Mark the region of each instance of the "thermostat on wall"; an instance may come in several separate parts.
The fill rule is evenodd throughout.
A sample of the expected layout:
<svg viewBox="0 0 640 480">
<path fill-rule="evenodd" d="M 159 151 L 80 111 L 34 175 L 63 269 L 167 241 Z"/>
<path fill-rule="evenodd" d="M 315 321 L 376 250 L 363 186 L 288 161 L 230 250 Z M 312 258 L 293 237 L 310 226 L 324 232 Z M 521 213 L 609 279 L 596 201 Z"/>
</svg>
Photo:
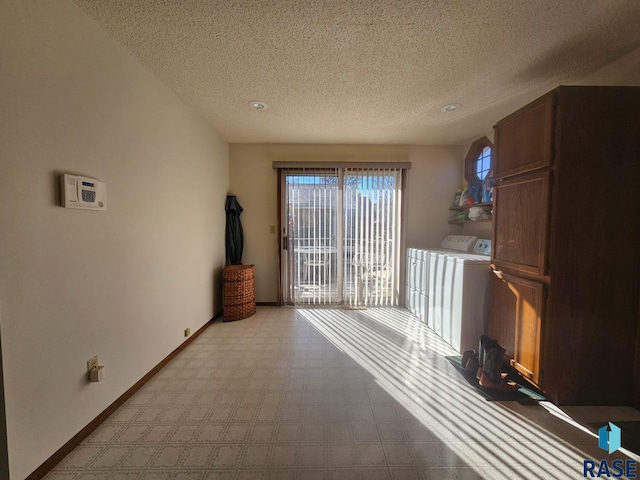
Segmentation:
<svg viewBox="0 0 640 480">
<path fill-rule="evenodd" d="M 67 174 L 61 175 L 61 205 L 66 208 L 71 208 L 101 210 L 106 210 L 106 184 L 95 179 L 86 177 Z"/>
</svg>

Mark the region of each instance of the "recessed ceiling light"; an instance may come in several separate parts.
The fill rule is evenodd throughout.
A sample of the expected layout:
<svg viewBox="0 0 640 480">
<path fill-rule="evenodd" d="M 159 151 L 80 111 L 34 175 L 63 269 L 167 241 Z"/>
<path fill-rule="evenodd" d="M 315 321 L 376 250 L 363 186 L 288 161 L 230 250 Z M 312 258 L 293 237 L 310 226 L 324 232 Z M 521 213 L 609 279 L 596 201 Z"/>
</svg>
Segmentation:
<svg viewBox="0 0 640 480">
<path fill-rule="evenodd" d="M 442 112 L 447 112 L 447 113 L 456 111 L 462 107 L 462 105 L 457 103 L 452 103 L 444 106 L 441 109 Z"/>
<path fill-rule="evenodd" d="M 256 110 L 264 110 L 268 109 L 268 105 L 266 103 L 259 101 L 250 101 L 248 105 L 252 108 Z"/>
</svg>

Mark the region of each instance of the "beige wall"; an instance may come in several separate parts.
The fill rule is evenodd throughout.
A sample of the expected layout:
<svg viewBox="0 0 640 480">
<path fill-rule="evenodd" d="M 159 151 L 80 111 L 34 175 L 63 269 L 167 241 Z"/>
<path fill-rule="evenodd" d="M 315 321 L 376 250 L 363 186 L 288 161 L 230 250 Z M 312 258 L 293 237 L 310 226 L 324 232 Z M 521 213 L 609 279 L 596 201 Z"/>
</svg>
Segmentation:
<svg viewBox="0 0 640 480">
<path fill-rule="evenodd" d="M 228 145 L 213 133 L 208 125 L 70 1 L 21 1 L 4 2 L 0 22 L 0 205 L 0 325 L 9 457 L 11 479 L 23 479 L 183 341 L 184 328 L 199 329 L 220 307 L 220 298 L 213 298 L 224 261 L 224 202 L 228 186 Z M 95 177 L 107 183 L 108 210 L 104 212 L 65 209 L 58 206 L 60 172 L 71 172 Z M 86 360 L 97 354 L 107 370 L 104 382 L 86 384 Z"/>
<path fill-rule="evenodd" d="M 230 191 L 236 195 L 244 210 L 241 216 L 245 237 L 244 263 L 256 264 L 256 296 L 258 302 L 272 302 L 277 300 L 278 258 L 278 236 L 270 233 L 269 226 L 277 224 L 277 176 L 272 167 L 272 161 L 408 161 L 413 164 L 408 174 L 405 202 L 407 215 L 406 230 L 406 246 L 435 247 L 448 233 L 459 233 L 459 227 L 448 225 L 449 209 L 456 190 L 462 181 L 460 165 L 465 151 L 461 146 L 368 146 L 346 145 L 260 145 L 230 144 Z"/>
</svg>

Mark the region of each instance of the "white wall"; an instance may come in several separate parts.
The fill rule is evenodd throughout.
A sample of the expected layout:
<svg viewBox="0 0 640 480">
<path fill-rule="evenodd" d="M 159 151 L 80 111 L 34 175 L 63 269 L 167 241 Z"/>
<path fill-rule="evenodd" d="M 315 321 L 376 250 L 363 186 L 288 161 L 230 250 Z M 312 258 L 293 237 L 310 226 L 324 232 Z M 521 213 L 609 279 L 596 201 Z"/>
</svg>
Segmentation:
<svg viewBox="0 0 640 480">
<path fill-rule="evenodd" d="M 425 247 L 435 247 L 448 233 L 459 233 L 459 228 L 448 224 L 449 211 L 455 192 L 461 181 L 461 165 L 464 149 L 458 146 L 372 146 L 350 145 L 262 145 L 230 144 L 230 191 L 236 195 L 244 210 L 241 216 L 245 237 L 243 263 L 256 264 L 256 299 L 260 302 L 273 302 L 277 300 L 278 258 L 278 236 L 269 232 L 269 225 L 277 225 L 277 173 L 272 168 L 272 161 L 408 161 L 413 164 L 408 174 L 405 202 L 407 210 L 406 235 L 406 246 Z"/>
<path fill-rule="evenodd" d="M 0 205 L 0 324 L 10 472 L 13 479 L 23 479 L 183 341 L 183 329 L 197 330 L 220 309 L 220 298 L 214 298 L 224 260 L 224 203 L 228 185 L 228 147 L 205 122 L 70 1 L 4 1 L 0 21 Z M 107 183 L 108 209 L 105 213 L 60 208 L 58 178 L 61 171 L 93 176 Z M 98 384 L 86 384 L 86 361 L 95 354 L 106 367 L 106 379 Z"/>
</svg>

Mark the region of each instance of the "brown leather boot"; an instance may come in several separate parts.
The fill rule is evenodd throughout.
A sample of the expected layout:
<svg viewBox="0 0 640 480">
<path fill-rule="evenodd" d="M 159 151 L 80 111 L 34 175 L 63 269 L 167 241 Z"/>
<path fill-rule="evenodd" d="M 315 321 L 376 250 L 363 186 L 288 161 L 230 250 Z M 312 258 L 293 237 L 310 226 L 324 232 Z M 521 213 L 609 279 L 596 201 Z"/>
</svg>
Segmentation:
<svg viewBox="0 0 640 480">
<path fill-rule="evenodd" d="M 481 374 L 479 380 L 479 384 L 484 387 L 504 393 L 511 393 L 517 391 L 519 386 L 512 382 L 507 382 L 502 375 L 502 369 L 505 351 L 495 340 L 489 339 L 484 345 L 484 359 L 481 370 Z"/>
<path fill-rule="evenodd" d="M 478 355 L 478 365 L 476 373 L 476 377 L 478 380 L 481 378 L 482 370 L 483 365 L 485 356 L 485 350 L 486 346 L 490 345 L 496 342 L 486 335 L 482 335 L 479 340 Z"/>
<path fill-rule="evenodd" d="M 463 368 L 466 368 L 467 362 L 474 356 L 475 352 L 475 350 L 470 349 L 472 350 L 465 350 L 462 355 L 461 358 L 461 364 Z"/>
<path fill-rule="evenodd" d="M 470 358 L 466 364 L 464 371 L 465 375 L 474 376 L 478 368 L 478 359 L 477 354 Z"/>
</svg>

